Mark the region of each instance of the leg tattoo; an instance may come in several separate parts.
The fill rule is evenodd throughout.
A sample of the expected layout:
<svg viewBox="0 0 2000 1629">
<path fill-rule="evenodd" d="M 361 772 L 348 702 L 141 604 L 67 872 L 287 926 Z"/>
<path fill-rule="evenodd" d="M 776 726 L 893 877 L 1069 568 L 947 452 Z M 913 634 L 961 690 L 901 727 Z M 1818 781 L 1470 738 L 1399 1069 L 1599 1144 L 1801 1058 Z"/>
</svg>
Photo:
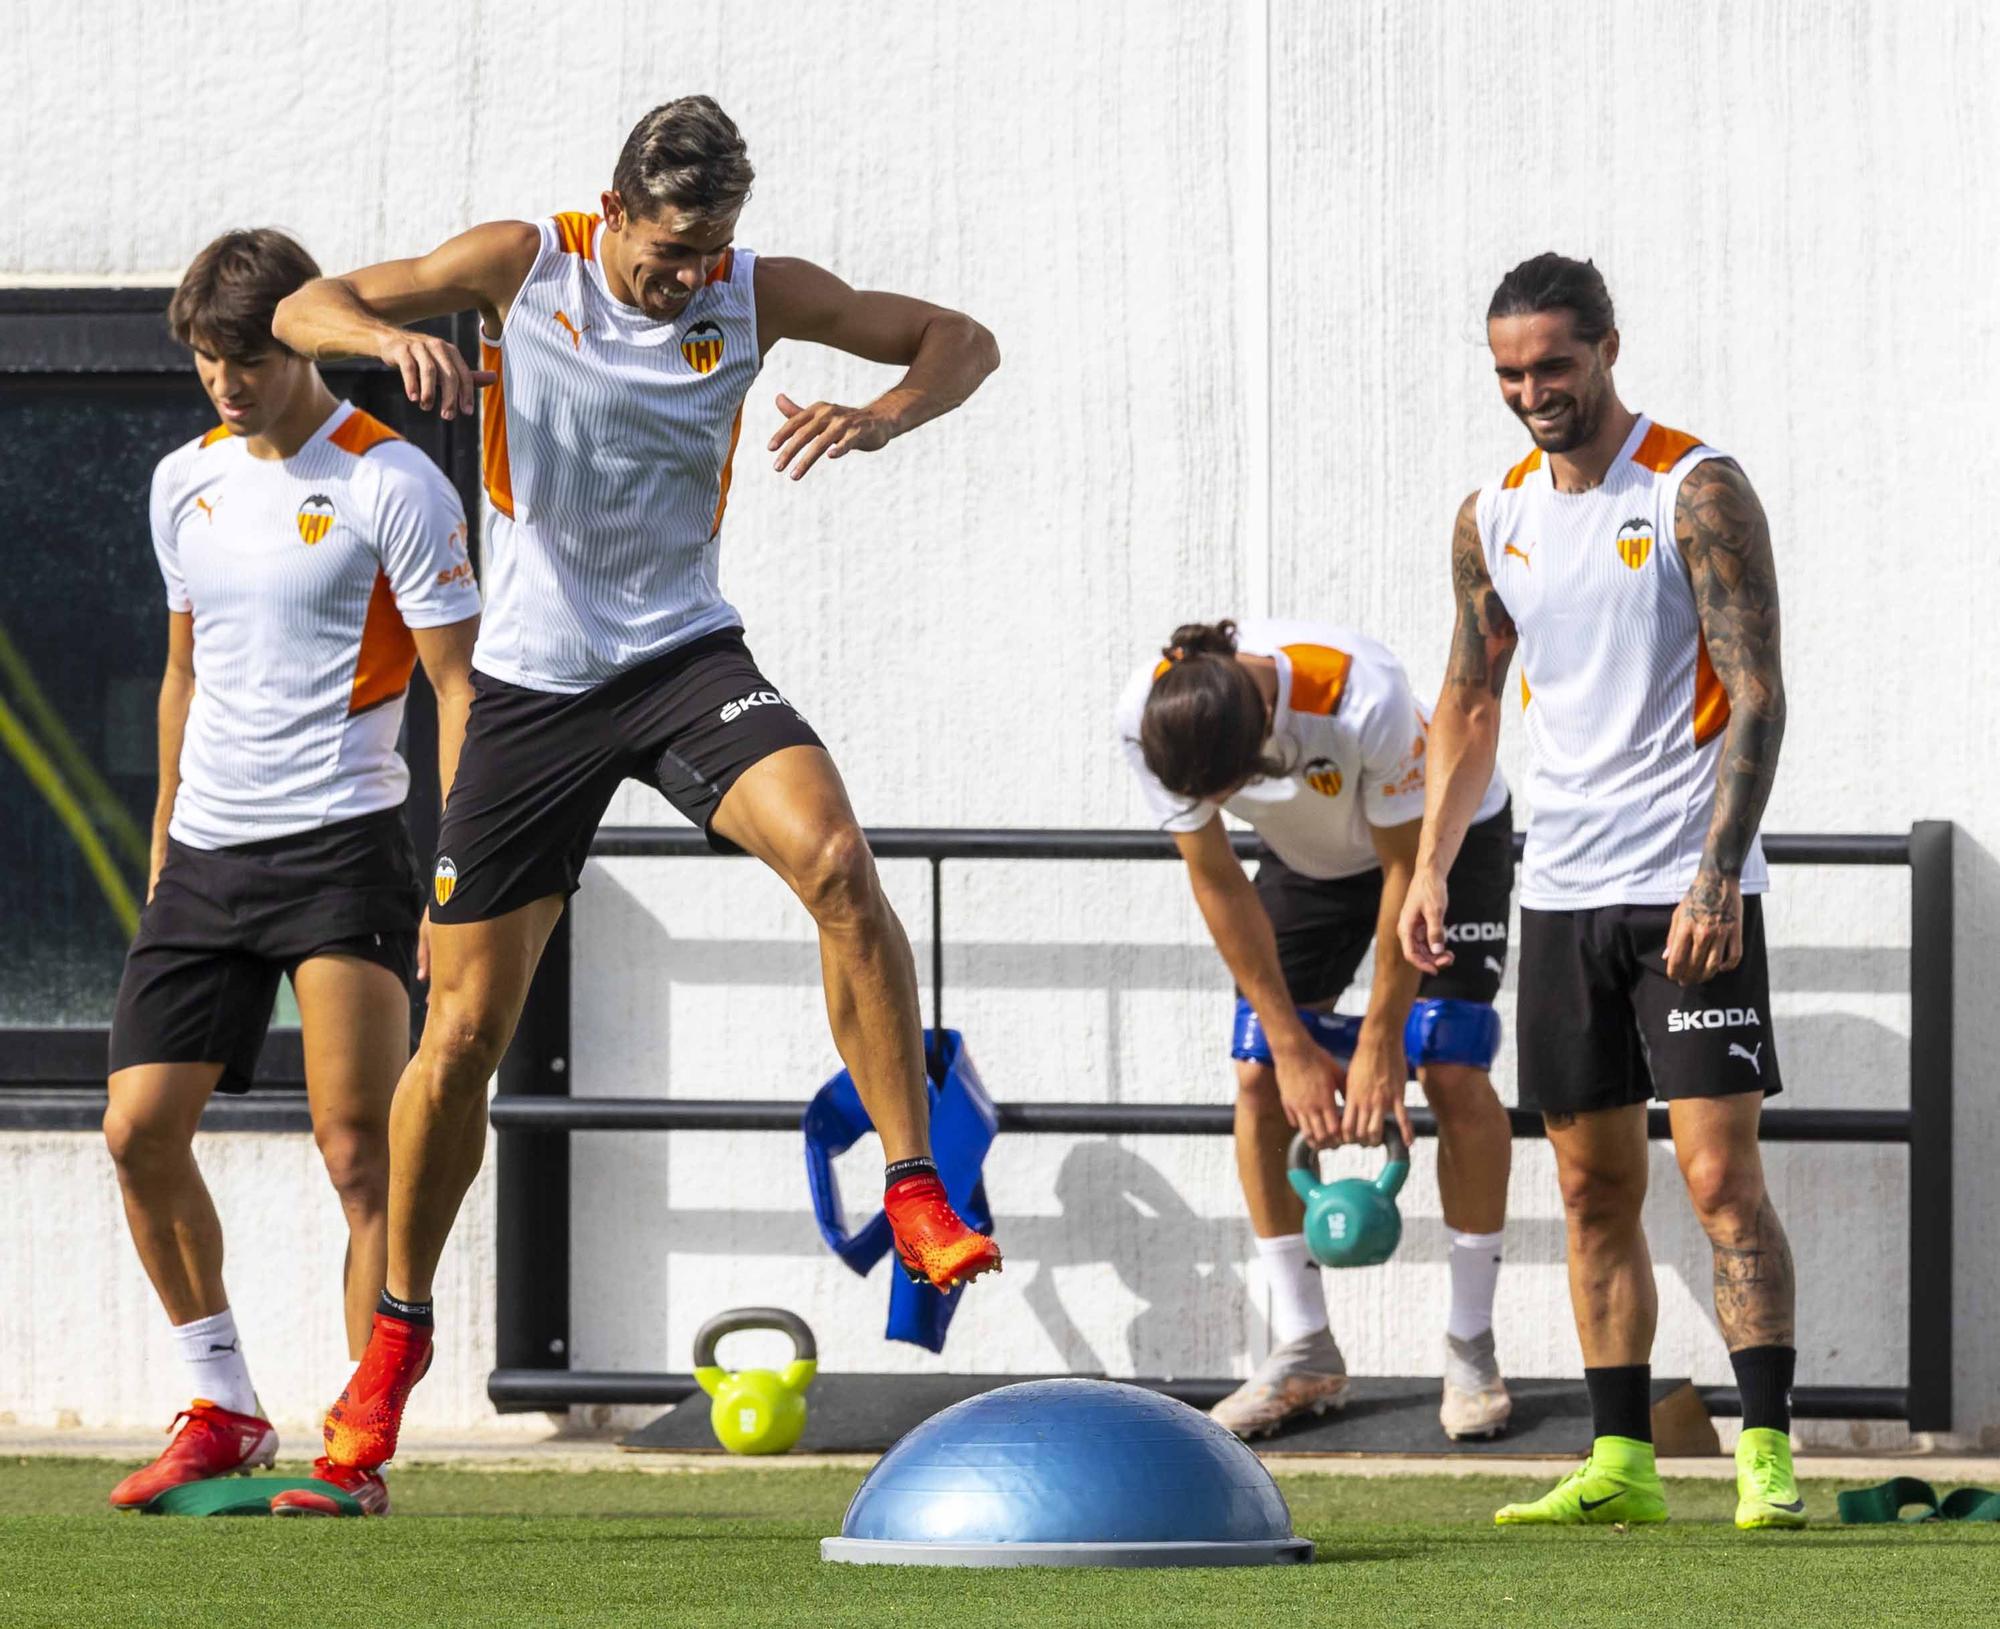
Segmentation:
<svg viewBox="0 0 2000 1629">
<path fill-rule="evenodd" d="M 1786 1235 L 1767 1194 L 1745 1228 L 1733 1230 L 1735 1238 L 1711 1236 L 1714 1267 L 1714 1295 L 1719 1324 L 1730 1349 L 1793 1344 L 1795 1289 L 1793 1262 Z"/>
</svg>

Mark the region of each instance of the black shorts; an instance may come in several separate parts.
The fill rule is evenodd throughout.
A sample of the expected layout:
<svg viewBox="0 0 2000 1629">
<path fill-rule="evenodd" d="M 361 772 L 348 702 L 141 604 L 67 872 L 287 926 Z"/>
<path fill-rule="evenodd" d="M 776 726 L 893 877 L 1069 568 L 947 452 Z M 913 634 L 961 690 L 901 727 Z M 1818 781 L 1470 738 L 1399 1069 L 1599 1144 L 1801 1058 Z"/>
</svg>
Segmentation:
<svg viewBox="0 0 2000 1629">
<path fill-rule="evenodd" d="M 1705 984 L 1684 988 L 1667 978 L 1663 957 L 1674 906 L 1615 906 L 1573 911 L 1522 910 L 1520 1000 L 1516 1026 L 1521 1104 L 1548 1114 L 1569 1115 L 1659 1100 L 1719 1097 L 1755 1092 L 1775 1096 L 1782 1088 L 1772 1026 L 1766 945 L 1759 896 L 1744 897 L 1744 951 L 1739 965 Z"/>
<path fill-rule="evenodd" d="M 1267 851 L 1261 858 L 1255 887 L 1275 930 L 1286 985 L 1296 1005 L 1311 1006 L 1335 1000 L 1346 990 L 1374 940 L 1383 882 L 1380 870 L 1332 881 L 1304 877 Z M 1420 996 L 1490 1003 L 1499 989 L 1508 952 L 1513 871 L 1511 807 L 1471 827 L 1448 875 L 1447 935 L 1455 955 L 1451 966 L 1422 980 Z"/>
<path fill-rule="evenodd" d="M 737 850 L 711 830 L 712 817 L 731 786 L 753 764 L 789 746 L 822 746 L 814 730 L 759 672 L 738 627 L 705 636 L 580 694 L 557 694 L 521 688 L 473 670 L 474 691 L 464 745 L 439 834 L 431 906 L 432 920 L 454 924 L 492 919 L 546 896 L 575 892 L 596 830 L 617 788 L 628 778 L 656 787 L 724 853 Z"/>
<path fill-rule="evenodd" d="M 280 980 L 313 956 L 350 955 L 387 967 L 409 988 L 414 982 L 417 934 L 424 899 L 421 869 L 400 807 L 283 837 L 205 851 L 170 840 L 167 856 L 125 962 L 110 1033 L 109 1071 L 156 1063 L 221 1063 L 220 1091 L 248 1091 L 268 1027 Z"/>
</svg>

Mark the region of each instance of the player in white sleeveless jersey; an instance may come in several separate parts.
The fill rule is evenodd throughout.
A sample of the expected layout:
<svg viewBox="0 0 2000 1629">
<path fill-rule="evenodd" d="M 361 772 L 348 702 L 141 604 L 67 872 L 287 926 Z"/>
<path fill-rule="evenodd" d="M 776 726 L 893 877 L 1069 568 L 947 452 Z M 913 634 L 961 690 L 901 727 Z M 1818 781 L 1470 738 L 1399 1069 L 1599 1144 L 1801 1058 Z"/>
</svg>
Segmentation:
<svg viewBox="0 0 2000 1629">
<path fill-rule="evenodd" d="M 1382 1142 L 1385 1117 L 1393 1115 L 1407 1138 L 1406 1078 L 1413 1063 L 1440 1128 L 1439 1173 L 1453 1279 L 1441 1419 L 1448 1436 L 1488 1438 L 1504 1430 L 1512 1407 L 1494 1355 L 1492 1325 L 1511 1152 L 1511 1126 L 1487 1074 L 1500 1029 L 1491 1005 L 1504 973 L 1513 864 L 1507 785 L 1493 772 L 1454 870 L 1449 939 L 1466 953 L 1449 968 L 1424 978 L 1399 950 L 1395 928 L 1418 851 L 1429 721 L 1392 652 L 1353 630 L 1317 621 L 1260 619 L 1179 627 L 1157 661 L 1136 671 L 1120 699 L 1117 733 L 1153 816 L 1180 848 L 1198 904 L 1239 992 L 1231 1049 L 1236 1066 L 1236 1158 L 1271 1306 L 1273 1351 L 1214 1415 L 1243 1437 L 1269 1435 L 1290 1419 L 1344 1404 L 1347 1375 L 1303 1232 L 1303 1208 L 1286 1175 L 1294 1129 L 1317 1145 Z M 1376 958 L 1366 1017 L 1337 1023 L 1324 1018 L 1350 984 L 1372 941 Z M 1221 811 L 1248 821 L 1263 842 L 1254 885 L 1233 851 Z M 1352 1054 L 1344 1070 L 1329 1046 Z"/>
<path fill-rule="evenodd" d="M 282 977 L 291 978 L 301 1016 L 308 1096 L 317 1143 L 346 1216 L 350 1238 L 343 1278 L 350 1354 L 363 1350 L 385 1272 L 389 1102 L 409 1054 L 410 980 L 419 976 L 424 880 L 402 814 L 410 773 L 395 749 L 414 661 L 421 659 L 439 697 L 440 785 L 449 784 L 471 697 L 470 662 L 479 609 L 461 503 L 437 467 L 380 423 L 332 395 L 313 365 L 273 341 L 270 320 L 277 301 L 319 273 L 305 250 L 278 231 L 229 232 L 197 256 L 169 306 L 174 336 L 188 346 L 222 424 L 160 461 L 150 494 L 151 536 L 166 587 L 170 655 L 160 698 L 160 779 L 148 900 L 124 969 L 112 1024 L 106 1131 L 135 1245 L 173 1325 L 193 1397 L 166 1452 L 113 1490 L 113 1505 L 137 1508 L 171 1487 L 272 1461 L 277 1439 L 258 1404 L 224 1284 L 221 1226 L 190 1149 L 208 1095 L 249 1089 Z M 386 1487 L 374 1476 L 346 1488 L 365 1509 L 386 1509 Z"/>
<path fill-rule="evenodd" d="M 717 550 L 748 391 L 771 345 L 806 339 L 908 371 L 883 395 L 861 408 L 777 398 L 776 467 L 798 479 L 824 457 L 872 450 L 962 403 L 999 360 L 991 336 L 971 318 L 902 295 L 857 291 L 805 261 L 759 257 L 733 242 L 753 174 L 737 129 L 709 97 L 688 97 L 653 110 L 630 133 L 598 212 L 478 226 L 420 258 L 389 263 L 309 286 L 278 313 L 279 336 L 310 355 L 373 355 L 402 369 L 412 398 L 449 416 L 470 411 L 476 382 L 485 392 L 487 613 L 475 659 L 476 694 L 463 763 L 440 835 L 433 896 L 435 970 L 427 1031 L 396 1100 L 387 1291 L 368 1356 L 327 1420 L 329 1453 L 349 1465 L 377 1465 L 392 1453 L 401 1407 L 429 1352 L 432 1272 L 481 1153 L 486 1085 L 514 1029 L 537 959 L 579 878 L 597 825 L 618 785 L 630 778 L 656 787 L 722 850 L 754 853 L 791 885 L 817 921 L 833 1038 L 868 1107 L 888 1161 L 886 1207 L 905 1270 L 943 1287 L 998 1266 L 998 1249 L 958 1217 L 929 1157 L 927 1082 L 913 961 L 835 767 L 813 731 L 755 665 L 718 583 Z M 475 378 L 454 349 L 396 325 L 467 308 L 482 314 L 484 371 Z"/>
<path fill-rule="evenodd" d="M 1766 1191 L 1757 1135 L 1763 1099 L 1780 1090 L 1760 903 L 1767 877 L 1756 834 L 1775 773 L 1785 715 L 1775 570 L 1766 519 L 1742 470 L 1711 446 L 1623 406 L 1611 377 L 1619 346 L 1610 297 L 1593 265 L 1550 254 L 1522 263 L 1499 284 L 1488 311 L 1488 334 L 1503 398 L 1532 434 L 1533 451 L 1460 507 L 1453 543 L 1458 625 L 1450 672 L 1432 727 L 1431 778 L 1422 850 L 1401 925 L 1406 954 L 1427 970 L 1449 966 L 1447 873 L 1494 759 L 1506 669 L 1518 646 L 1530 761 L 1517 1031 L 1521 1101 L 1544 1112 L 1569 1219 L 1570 1281 L 1596 1432 L 1590 1461 L 1543 1499 L 1499 1511 L 1499 1522 L 1653 1522 L 1666 1516 L 1651 1445 L 1649 1364 L 1658 1304 L 1641 1217 L 1648 1176 L 1647 1103 L 1664 1099 L 1686 1188 L 1714 1250 L 1716 1311 L 1736 1372 L 1745 1428 L 1737 1450 L 1740 1527 L 1796 1526 L 1805 1520 L 1789 1457 L 1789 1393 L 1796 1360 L 1793 1269 L 1786 1237 Z"/>
</svg>

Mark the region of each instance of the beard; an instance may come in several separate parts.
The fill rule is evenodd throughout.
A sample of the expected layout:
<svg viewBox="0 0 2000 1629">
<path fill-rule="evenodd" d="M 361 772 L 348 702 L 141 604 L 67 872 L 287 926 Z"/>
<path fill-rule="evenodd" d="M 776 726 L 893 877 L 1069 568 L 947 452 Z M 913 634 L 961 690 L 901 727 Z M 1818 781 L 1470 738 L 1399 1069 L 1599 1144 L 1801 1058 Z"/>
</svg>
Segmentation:
<svg viewBox="0 0 2000 1629">
<path fill-rule="evenodd" d="M 1538 448 L 1546 453 L 1557 454 L 1568 452 L 1591 441 L 1602 421 L 1602 396 L 1597 396 L 1588 404 L 1581 398 L 1570 396 L 1545 405 L 1557 407 L 1562 415 L 1550 426 L 1539 425 L 1526 411 L 1517 413 Z"/>
</svg>

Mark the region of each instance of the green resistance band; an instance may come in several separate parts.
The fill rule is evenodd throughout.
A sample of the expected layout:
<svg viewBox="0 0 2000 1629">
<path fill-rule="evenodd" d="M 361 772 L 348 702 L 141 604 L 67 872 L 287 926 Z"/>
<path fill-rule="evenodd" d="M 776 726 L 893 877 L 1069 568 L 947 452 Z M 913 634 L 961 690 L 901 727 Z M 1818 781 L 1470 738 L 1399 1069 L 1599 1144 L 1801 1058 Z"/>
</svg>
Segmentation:
<svg viewBox="0 0 2000 1629">
<path fill-rule="evenodd" d="M 1914 1477 L 1898 1477 L 1874 1487 L 1840 1492 L 1837 1503 L 1841 1522 L 1849 1524 L 1919 1523 L 1933 1520 L 1987 1522 L 2000 1522 L 2000 1493 L 1976 1487 L 1962 1487 L 1940 1500 L 1931 1483 Z"/>
<path fill-rule="evenodd" d="M 141 1508 L 143 1514 L 177 1516 L 270 1516 L 270 1500 L 280 1492 L 303 1488 L 319 1492 L 335 1503 L 343 1516 L 361 1516 L 365 1514 L 359 1503 L 343 1489 L 319 1479 L 275 1477 L 223 1477 L 182 1485 L 166 1490 Z"/>
</svg>

